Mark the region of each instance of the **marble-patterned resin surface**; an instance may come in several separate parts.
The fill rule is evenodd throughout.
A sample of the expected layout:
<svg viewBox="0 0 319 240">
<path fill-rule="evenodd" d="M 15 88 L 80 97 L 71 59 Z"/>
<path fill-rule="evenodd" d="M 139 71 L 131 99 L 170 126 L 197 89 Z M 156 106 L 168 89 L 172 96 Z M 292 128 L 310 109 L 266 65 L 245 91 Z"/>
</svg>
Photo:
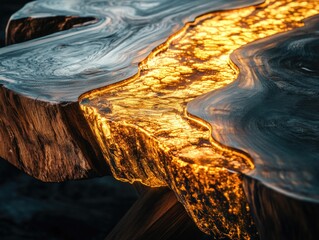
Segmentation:
<svg viewBox="0 0 319 240">
<path fill-rule="evenodd" d="M 213 1 L 203 0 L 195 1 L 191 0 L 131 1 L 98 1 L 74 0 L 70 1 L 60 0 L 45 0 L 30 3 L 12 17 L 11 21 L 28 18 L 49 18 L 55 16 L 67 16 L 94 17 L 96 21 L 91 21 L 86 27 L 76 28 L 24 43 L 15 45 L 0 49 L 0 81 L 5 87 L 30 97 L 51 102 L 76 101 L 80 94 L 90 90 L 123 80 L 134 75 L 138 72 L 138 64 L 156 47 L 165 41 L 168 37 L 182 28 L 186 22 L 192 21 L 198 16 L 213 11 L 237 8 L 260 3 L 262 0 L 217 0 Z"/>
</svg>

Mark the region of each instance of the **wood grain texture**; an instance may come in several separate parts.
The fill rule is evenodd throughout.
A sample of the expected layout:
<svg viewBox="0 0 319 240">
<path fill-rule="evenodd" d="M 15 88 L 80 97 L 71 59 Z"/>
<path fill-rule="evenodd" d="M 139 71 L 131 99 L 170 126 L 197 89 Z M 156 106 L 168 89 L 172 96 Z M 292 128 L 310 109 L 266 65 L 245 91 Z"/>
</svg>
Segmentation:
<svg viewBox="0 0 319 240">
<path fill-rule="evenodd" d="M 79 179 L 97 176 L 109 175 L 109 171 L 101 152 L 80 110 L 77 102 L 67 102 L 53 103 L 39 100 L 36 98 L 29 98 L 21 94 L 9 90 L 4 86 L 0 84 L 0 137 L 1 141 L 0 150 L 0 156 L 27 173 L 32 176 L 43 181 L 62 181 L 70 179 Z M 69 29 L 75 26 L 79 27 L 88 22 L 94 21 L 93 17 L 75 17 L 55 16 L 57 17 L 39 18 L 23 18 L 9 21 L 6 33 L 6 44 L 9 45 L 23 42 L 61 31 Z"/>
<path fill-rule="evenodd" d="M 1 140 L 0 149 L 0 156 L 27 173 L 43 181 L 60 181 L 68 179 L 76 179 L 94 176 L 104 175 L 108 173 L 107 166 L 99 148 L 95 141 L 87 124 L 80 112 L 78 103 L 58 104 L 53 104 L 35 100 L 14 93 L 0 86 L 0 136 Z"/>
<path fill-rule="evenodd" d="M 11 19 L 8 24 L 6 39 L 6 45 L 9 45 L 23 42 L 55 33 L 60 31 L 64 31 L 70 29 L 74 27 L 78 27 L 82 26 L 96 22 L 95 18 L 91 17 L 55 16 L 54 17 L 34 18 L 30 17 L 26 18 L 15 19 Z"/>
</svg>

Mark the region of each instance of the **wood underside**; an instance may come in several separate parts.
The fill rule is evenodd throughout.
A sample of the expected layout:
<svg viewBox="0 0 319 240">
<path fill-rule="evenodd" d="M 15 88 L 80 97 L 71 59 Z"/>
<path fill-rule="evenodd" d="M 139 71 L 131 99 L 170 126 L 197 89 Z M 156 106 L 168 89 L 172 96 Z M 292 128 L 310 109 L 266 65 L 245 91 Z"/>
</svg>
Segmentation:
<svg viewBox="0 0 319 240">
<path fill-rule="evenodd" d="M 203 240 L 211 238 L 200 231 L 191 219 L 187 214 L 181 203 L 179 203 L 173 192 L 167 188 L 155 188 L 146 190 L 112 231 L 105 239 L 106 240 L 172 240 L 186 239 Z"/>
</svg>

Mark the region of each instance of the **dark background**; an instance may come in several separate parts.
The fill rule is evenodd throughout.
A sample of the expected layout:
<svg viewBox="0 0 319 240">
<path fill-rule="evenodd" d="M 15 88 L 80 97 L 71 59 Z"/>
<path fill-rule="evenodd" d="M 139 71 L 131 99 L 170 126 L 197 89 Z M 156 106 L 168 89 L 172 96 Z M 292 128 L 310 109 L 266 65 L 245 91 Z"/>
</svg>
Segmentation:
<svg viewBox="0 0 319 240">
<path fill-rule="evenodd" d="M 41 239 L 51 240 L 56 239 L 104 239 L 137 198 L 137 194 L 131 185 L 119 182 L 110 177 L 106 177 L 88 180 L 74 181 L 59 183 L 44 183 L 36 180 L 23 173 L 0 158 L 0 240 L 30 239 L 34 240 Z M 12 14 L 22 7 L 29 0 L 0 0 L 0 47 L 4 47 L 5 35 L 5 29 L 7 22 Z"/>
<path fill-rule="evenodd" d="M 27 239 L 33 240 L 70 239 L 104 239 L 111 230 L 126 212 L 137 198 L 135 191 L 129 184 L 122 183 L 115 180 L 111 177 L 106 177 L 88 180 L 72 181 L 61 183 L 45 183 L 38 181 L 16 169 L 2 159 L 0 159 L 0 240 Z"/>
</svg>

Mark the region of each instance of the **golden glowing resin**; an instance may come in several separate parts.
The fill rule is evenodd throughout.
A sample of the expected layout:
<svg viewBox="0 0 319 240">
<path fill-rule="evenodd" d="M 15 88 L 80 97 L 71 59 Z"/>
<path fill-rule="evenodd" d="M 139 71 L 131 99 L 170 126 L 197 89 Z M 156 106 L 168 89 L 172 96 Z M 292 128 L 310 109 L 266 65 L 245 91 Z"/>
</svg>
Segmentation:
<svg viewBox="0 0 319 240">
<path fill-rule="evenodd" d="M 251 160 L 243 154 L 219 145 L 211 137 L 210 130 L 206 124 L 197 119 L 192 119 L 185 111 L 186 104 L 197 96 L 222 87 L 234 81 L 237 76 L 237 71 L 229 65 L 229 56 L 231 52 L 243 45 L 258 39 L 301 26 L 303 19 L 318 13 L 319 5 L 316 0 L 309 1 L 291 0 L 284 1 L 272 0 L 260 6 L 249 7 L 238 10 L 219 12 L 206 15 L 197 20 L 195 24 L 190 24 L 151 54 L 140 66 L 140 73 L 131 79 L 82 96 L 81 106 L 90 126 L 97 138 L 114 176 L 119 180 L 132 182 L 139 181 L 149 186 L 170 186 L 200 229 L 217 237 L 221 235 L 233 238 L 249 238 L 256 235 L 242 187 L 241 174 L 250 171 L 253 167 Z"/>
</svg>

